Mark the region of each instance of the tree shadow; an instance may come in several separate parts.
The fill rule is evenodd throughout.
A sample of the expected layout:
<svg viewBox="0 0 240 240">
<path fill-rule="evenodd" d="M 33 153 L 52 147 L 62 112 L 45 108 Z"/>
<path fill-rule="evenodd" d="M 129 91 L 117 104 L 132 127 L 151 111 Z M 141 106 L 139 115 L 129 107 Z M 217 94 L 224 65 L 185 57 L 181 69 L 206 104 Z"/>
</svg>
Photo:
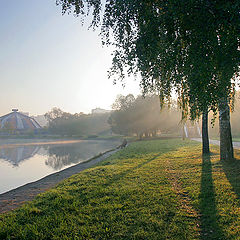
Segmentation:
<svg viewBox="0 0 240 240">
<path fill-rule="evenodd" d="M 225 161 L 221 161 L 221 164 L 225 174 L 232 187 L 232 189 L 238 197 L 240 200 L 240 160 L 235 159 L 232 161 L 228 161 L 230 162 Z"/>
<path fill-rule="evenodd" d="M 104 187 L 107 187 L 118 181 L 123 178 L 127 175 L 135 170 L 140 168 L 149 163 L 153 161 L 157 158 L 163 154 L 158 154 L 154 156 L 146 161 L 143 162 L 127 170 L 113 176 L 112 179 L 105 183 L 104 182 Z"/>
<path fill-rule="evenodd" d="M 218 224 L 218 220 L 219 218 L 216 206 L 215 191 L 215 190 L 212 177 L 212 170 L 211 155 L 203 155 L 202 160 L 202 168 L 201 183 L 200 206 L 200 216 L 201 238 L 202 240 L 211 239 L 226 239 L 223 232 Z"/>
</svg>

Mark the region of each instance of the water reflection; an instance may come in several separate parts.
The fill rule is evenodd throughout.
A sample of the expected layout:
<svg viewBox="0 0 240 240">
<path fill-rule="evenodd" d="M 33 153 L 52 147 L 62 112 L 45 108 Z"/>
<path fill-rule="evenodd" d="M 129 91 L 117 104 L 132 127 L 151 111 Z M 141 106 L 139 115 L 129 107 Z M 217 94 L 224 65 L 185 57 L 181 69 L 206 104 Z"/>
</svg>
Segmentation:
<svg viewBox="0 0 240 240">
<path fill-rule="evenodd" d="M 85 140 L 75 143 L 71 143 L 65 144 L 66 141 L 61 144 L 57 143 L 38 146 L 37 145 L 7 146 L 0 146 L 0 194 L 30 182 L 38 180 L 48 175 L 73 165 L 87 160 L 97 155 L 101 152 L 104 152 L 113 148 L 119 145 L 119 141 Z"/>
<path fill-rule="evenodd" d="M 84 161 L 100 153 L 101 151 L 112 148 L 112 143 L 107 146 L 105 141 L 104 144 L 100 144 L 100 143 L 96 141 L 91 141 L 93 142 L 86 141 L 80 145 L 78 144 L 64 145 L 56 146 L 52 146 L 48 147 L 48 158 L 45 162 L 45 164 L 51 167 L 55 170 L 59 170 L 66 166 L 79 163 Z"/>
<path fill-rule="evenodd" d="M 18 167 L 20 163 L 21 162 L 32 157 L 40 150 L 40 146 L 17 146 L 19 147 L 1 148 L 0 151 L 0 158 L 5 160 L 11 163 L 14 167 Z"/>
<path fill-rule="evenodd" d="M 75 145 L 71 145 L 67 146 L 68 145 L 64 146 L 55 146 L 49 147 L 48 152 L 48 158 L 45 162 L 45 164 L 51 167 L 55 170 L 59 170 L 63 168 L 65 166 L 70 165 L 76 163 L 78 163 L 80 159 L 84 159 L 84 155 L 83 157 L 85 151 L 79 152 L 79 150 Z"/>
<path fill-rule="evenodd" d="M 116 146 L 117 144 L 110 141 L 95 141 L 85 141 L 77 143 L 69 144 L 48 145 L 42 146 L 32 145 L 24 146 L 10 147 L 0 148 L 0 158 L 9 162 L 12 166 L 17 167 L 26 160 L 32 157 L 37 154 L 43 156 L 46 165 L 54 170 L 60 170 L 68 166 L 82 162 L 88 159 L 97 155 L 101 152 L 108 150 Z"/>
</svg>

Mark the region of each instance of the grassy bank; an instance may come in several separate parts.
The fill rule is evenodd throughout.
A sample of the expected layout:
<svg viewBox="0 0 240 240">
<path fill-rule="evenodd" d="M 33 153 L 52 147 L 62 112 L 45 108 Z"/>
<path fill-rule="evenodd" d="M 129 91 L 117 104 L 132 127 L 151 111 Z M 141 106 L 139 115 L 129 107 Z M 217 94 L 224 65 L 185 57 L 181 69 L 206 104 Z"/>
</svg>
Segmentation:
<svg viewBox="0 0 240 240">
<path fill-rule="evenodd" d="M 210 158 L 201 158 L 201 144 L 193 142 L 170 139 L 167 140 L 141 141 L 133 143 L 126 148 L 110 157 L 99 165 L 71 177 L 53 189 L 41 195 L 34 201 L 11 213 L 0 216 L 0 239 L 152 239 L 240 239 L 240 160 L 232 164 L 224 164 L 219 161 L 218 147 L 212 146 L 213 153 Z"/>
</svg>

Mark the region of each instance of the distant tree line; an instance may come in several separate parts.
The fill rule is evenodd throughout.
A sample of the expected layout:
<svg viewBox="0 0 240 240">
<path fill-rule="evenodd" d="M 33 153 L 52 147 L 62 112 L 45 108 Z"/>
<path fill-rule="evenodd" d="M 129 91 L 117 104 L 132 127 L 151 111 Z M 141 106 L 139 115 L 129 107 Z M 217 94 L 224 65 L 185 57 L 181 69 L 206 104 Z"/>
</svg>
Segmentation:
<svg viewBox="0 0 240 240">
<path fill-rule="evenodd" d="M 73 136 L 87 136 L 103 134 L 105 132 L 109 131 L 110 128 L 107 122 L 109 117 L 109 113 L 95 114 L 85 114 L 81 112 L 73 114 L 65 112 L 58 108 L 54 108 L 45 114 L 45 116 L 48 121 L 48 129 L 49 133 L 62 135 Z"/>
<path fill-rule="evenodd" d="M 147 95 L 144 99 L 141 95 L 135 98 L 132 94 L 126 95 L 128 96 L 119 95 L 112 106 L 114 110 L 111 114 L 108 121 L 112 129 L 113 133 L 125 135 L 136 135 L 140 138 L 145 137 L 150 137 L 155 136 L 159 133 L 180 133 L 181 129 L 180 125 L 181 119 L 181 114 L 177 107 L 174 103 L 165 108 L 160 110 L 159 96 L 155 95 Z"/>
</svg>

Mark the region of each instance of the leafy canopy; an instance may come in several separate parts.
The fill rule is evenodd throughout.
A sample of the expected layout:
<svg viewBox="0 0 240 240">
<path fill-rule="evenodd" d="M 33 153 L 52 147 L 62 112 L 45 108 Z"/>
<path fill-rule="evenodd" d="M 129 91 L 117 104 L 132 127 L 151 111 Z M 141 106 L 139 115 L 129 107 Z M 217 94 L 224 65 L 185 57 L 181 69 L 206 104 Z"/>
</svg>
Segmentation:
<svg viewBox="0 0 240 240">
<path fill-rule="evenodd" d="M 92 27 L 100 26 L 103 44 L 112 44 L 115 48 L 110 76 L 114 76 L 116 80 L 124 80 L 127 74 L 141 74 L 142 78 L 141 86 L 144 93 L 157 90 L 160 94 L 161 103 L 168 99 L 174 88 L 178 94 L 181 106 L 186 112 L 190 105 L 192 115 L 200 113 L 207 108 L 216 109 L 220 98 L 224 97 L 230 99 L 232 95 L 233 86 L 232 81 L 237 78 L 239 72 L 240 54 L 240 41 L 239 37 L 240 21 L 240 1 L 236 0 L 227 1 L 219 0 L 188 0 L 184 1 L 174 0 L 148 0 L 144 1 L 134 0 L 56 0 L 61 5 L 63 13 L 68 13 L 72 12 L 77 16 L 84 18 L 88 15 L 92 16 Z"/>
</svg>

